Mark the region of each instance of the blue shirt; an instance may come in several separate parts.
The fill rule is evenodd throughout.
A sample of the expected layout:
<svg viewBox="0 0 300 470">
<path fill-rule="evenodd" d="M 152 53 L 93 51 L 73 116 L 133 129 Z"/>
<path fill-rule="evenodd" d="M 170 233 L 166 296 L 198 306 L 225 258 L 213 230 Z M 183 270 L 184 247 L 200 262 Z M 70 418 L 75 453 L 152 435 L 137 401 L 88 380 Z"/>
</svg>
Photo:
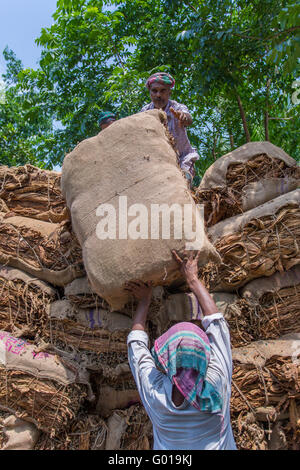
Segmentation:
<svg viewBox="0 0 300 470">
<path fill-rule="evenodd" d="M 127 338 L 129 362 L 142 402 L 153 426 L 154 450 L 236 450 L 236 445 L 233 436 L 230 420 L 230 404 L 232 365 L 230 339 L 228 327 L 221 313 L 217 313 L 203 318 L 202 323 L 210 342 L 211 348 L 211 355 L 206 378 L 219 392 L 223 400 L 223 407 L 220 413 L 201 412 L 187 402 L 186 399 L 178 408 L 172 401 L 172 384 L 169 378 L 157 369 L 148 346 L 148 336 L 146 332 L 139 330 L 132 330 Z"/>
</svg>

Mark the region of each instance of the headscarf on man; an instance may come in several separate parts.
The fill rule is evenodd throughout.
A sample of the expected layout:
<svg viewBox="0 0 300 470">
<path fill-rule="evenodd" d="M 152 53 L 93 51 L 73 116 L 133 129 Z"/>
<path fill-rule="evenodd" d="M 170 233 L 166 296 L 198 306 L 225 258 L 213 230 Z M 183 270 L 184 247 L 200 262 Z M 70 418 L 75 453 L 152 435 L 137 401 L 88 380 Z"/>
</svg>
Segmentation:
<svg viewBox="0 0 300 470">
<path fill-rule="evenodd" d="M 151 353 L 158 367 L 162 368 L 171 381 L 178 389 L 189 403 L 199 410 L 214 413 L 220 412 L 222 408 L 222 399 L 220 395 L 213 385 L 205 379 L 210 357 L 210 344 L 207 336 L 205 332 L 195 324 L 188 322 L 180 322 L 173 326 L 155 341 Z"/>
<path fill-rule="evenodd" d="M 116 119 L 116 115 L 113 113 L 109 111 L 104 111 L 100 113 L 98 120 L 99 125 L 104 124 L 107 122 L 111 121 L 115 121 Z"/>
<path fill-rule="evenodd" d="M 171 88 L 173 88 L 175 84 L 175 80 L 170 74 L 163 72 L 159 72 L 150 76 L 147 80 L 145 85 L 149 90 L 153 83 L 158 83 L 166 85 L 170 87 Z"/>
</svg>

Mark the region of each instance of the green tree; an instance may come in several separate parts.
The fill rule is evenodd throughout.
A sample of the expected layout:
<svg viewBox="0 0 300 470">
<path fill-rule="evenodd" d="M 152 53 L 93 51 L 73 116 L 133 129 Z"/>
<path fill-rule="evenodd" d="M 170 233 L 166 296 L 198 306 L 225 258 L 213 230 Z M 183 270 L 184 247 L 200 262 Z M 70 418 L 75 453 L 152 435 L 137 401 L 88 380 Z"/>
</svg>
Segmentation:
<svg viewBox="0 0 300 470">
<path fill-rule="evenodd" d="M 13 52 L 7 48 L 4 51 L 4 55 L 7 65 L 7 69 L 4 79 L 0 103 L 0 163 L 11 166 L 29 163 L 43 167 L 52 167 L 51 162 L 47 161 L 47 152 L 53 143 L 49 137 L 52 127 L 51 117 L 48 115 L 47 104 L 42 102 L 40 93 L 36 89 L 35 85 L 40 73 L 29 70 L 23 70 L 21 61 L 17 59 Z"/>
</svg>

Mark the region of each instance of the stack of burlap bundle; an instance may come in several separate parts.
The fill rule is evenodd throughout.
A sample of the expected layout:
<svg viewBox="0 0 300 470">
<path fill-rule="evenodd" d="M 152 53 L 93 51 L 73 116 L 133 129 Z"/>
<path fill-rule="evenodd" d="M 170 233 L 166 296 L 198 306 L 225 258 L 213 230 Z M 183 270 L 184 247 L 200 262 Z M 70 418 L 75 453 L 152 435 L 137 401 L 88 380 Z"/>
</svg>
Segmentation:
<svg viewBox="0 0 300 470">
<path fill-rule="evenodd" d="M 61 174 L 26 166 L 12 168 L 0 167 L 1 190 L 0 195 L 1 210 L 0 227 L 0 357 L 1 388 L 0 392 L 1 428 L 1 449 L 73 449 L 104 448 L 108 428 L 107 421 L 114 411 L 138 405 L 139 399 L 128 364 L 126 339 L 131 327 L 133 305 L 126 305 L 125 313 L 111 312 L 107 303 L 90 289 L 82 261 L 82 250 L 72 229 L 68 210 L 60 189 Z"/>
<path fill-rule="evenodd" d="M 204 203 L 209 238 L 223 260 L 219 266 L 210 263 L 199 273 L 212 295 L 231 296 L 224 312 L 230 329 L 234 363 L 231 410 L 233 427 L 238 449 L 299 449 L 300 417 L 300 359 L 300 249 L 300 188 L 300 170 L 297 162 L 280 149 L 267 142 L 253 142 L 245 145 L 222 157 L 208 169 L 195 195 L 197 202 Z"/>
<path fill-rule="evenodd" d="M 196 321 L 201 326 L 202 313 L 197 299 L 180 284 L 170 253 L 168 248 L 182 248 L 182 241 L 155 249 L 155 269 L 151 267 L 151 249 L 144 263 L 145 240 L 132 240 L 128 255 L 138 257 L 137 272 L 132 263 L 121 265 L 124 248 L 121 240 L 116 254 L 111 258 L 111 245 L 97 246 L 97 255 L 90 252 L 92 231 L 80 227 L 80 217 L 95 228 L 87 203 L 88 198 L 80 186 L 72 185 L 70 199 L 73 231 L 63 197 L 59 189 L 61 175 L 27 166 L 16 168 L 1 167 L 0 270 L 0 299 L 1 361 L 0 419 L 2 448 L 68 449 L 149 449 L 152 445 L 152 426 L 142 406 L 128 365 L 126 339 L 130 330 L 136 305 L 122 290 L 123 282 L 134 279 L 154 280 L 156 286 L 150 309 L 148 328 L 151 343 L 171 325 L 180 321 Z M 208 221 L 210 242 L 204 241 L 201 275 L 230 326 L 233 348 L 232 422 L 238 449 L 255 449 L 298 448 L 300 420 L 299 371 L 300 340 L 299 303 L 299 191 L 296 183 L 298 170 L 293 160 L 285 155 L 280 164 L 269 159 L 282 157 L 282 151 L 272 155 L 269 144 L 256 143 L 255 152 L 250 156 L 247 145 L 245 159 L 238 148 L 239 158 L 231 176 L 230 191 L 206 193 L 205 197 L 214 211 L 213 217 Z M 233 188 L 237 173 L 243 175 L 247 198 L 253 188 L 264 187 L 264 181 L 276 188 L 275 200 L 269 195 L 242 212 L 228 203 L 228 194 L 242 192 Z M 147 127 L 158 134 L 168 155 L 165 172 L 174 175 L 173 155 L 163 128 L 163 115 L 150 113 L 147 118 Z M 75 156 L 92 154 L 91 167 L 105 142 L 104 137 L 113 138 L 112 129 L 103 132 L 100 143 L 95 137 L 77 148 Z M 134 186 L 139 185 L 138 163 L 136 161 L 129 201 L 133 199 Z M 103 174 L 97 174 L 96 182 L 100 188 L 100 178 L 105 178 L 109 163 L 105 160 Z M 150 150 L 148 155 L 141 154 L 144 169 L 153 156 Z M 155 181 L 155 202 L 159 202 L 160 181 Z M 120 188 L 125 191 L 128 180 L 126 170 Z M 105 199 L 96 199 L 92 190 L 94 209 Z M 138 126 L 135 118 L 129 122 L 129 128 Z M 115 276 L 118 266 L 122 267 L 121 278 Z M 89 271 L 83 266 L 81 248 L 76 237 L 83 246 L 83 260 Z M 77 177 L 74 166 L 70 165 L 71 176 Z M 254 167 L 256 168 L 253 181 L 249 177 Z M 140 129 L 140 141 L 146 137 Z M 223 262 L 217 265 L 217 253 Z M 118 188 L 112 188 L 112 199 Z M 116 176 L 117 166 L 110 172 Z"/>
<path fill-rule="evenodd" d="M 0 409 L 34 425 L 42 433 L 34 448 L 45 449 L 108 448 L 112 446 L 131 449 L 148 448 L 152 446 L 152 428 L 144 411 L 128 364 L 126 339 L 132 324 L 132 316 L 136 306 L 124 289 L 124 283 L 133 279 L 153 280 L 156 287 L 150 310 L 148 329 L 151 341 L 164 331 L 168 319 L 162 314 L 164 291 L 160 284 L 168 285 L 179 278 L 177 267 L 171 255 L 171 248 L 183 249 L 186 239 L 166 240 L 99 240 L 95 235 L 98 221 L 94 213 L 99 205 L 110 199 L 116 205 L 118 191 L 128 197 L 128 203 L 139 202 L 150 209 L 149 202 L 158 203 L 173 202 L 174 194 L 179 204 L 190 204 L 195 213 L 195 205 L 177 163 L 177 158 L 167 131 L 165 114 L 156 111 L 129 117 L 115 123 L 99 135 L 82 143 L 65 159 L 63 172 L 64 180 L 63 186 L 72 217 L 72 224 L 60 187 L 60 174 L 37 169 L 31 166 L 13 168 L 1 167 L 0 260 L 0 302 L 3 308 L 0 317 L 3 339 L 2 348 L 9 357 L 1 366 L 0 373 L 5 378 L 0 393 Z M 218 258 L 212 246 L 205 237 L 202 248 L 203 263 Z M 19 353 L 15 362 L 11 360 L 21 347 L 29 351 L 26 357 Z M 114 425 L 114 415 L 126 423 L 119 428 Z M 112 445 L 112 436 L 122 431 L 120 440 Z M 188 241 L 192 241 L 194 225 L 190 229 Z M 126 148 L 126 158 L 119 158 Z M 158 164 L 163 171 L 154 171 Z M 9 428 L 5 420 L 4 429 Z"/>
</svg>

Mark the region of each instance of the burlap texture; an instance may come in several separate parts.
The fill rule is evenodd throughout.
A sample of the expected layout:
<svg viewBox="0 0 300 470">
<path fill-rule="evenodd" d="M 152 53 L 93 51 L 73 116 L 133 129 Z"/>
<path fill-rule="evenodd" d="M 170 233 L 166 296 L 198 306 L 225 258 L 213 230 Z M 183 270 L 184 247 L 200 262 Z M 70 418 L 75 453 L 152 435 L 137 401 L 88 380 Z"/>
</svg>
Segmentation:
<svg viewBox="0 0 300 470">
<path fill-rule="evenodd" d="M 57 298 L 57 293 L 54 288 L 42 281 L 20 270 L 9 267 L 0 265 L 0 329 L 15 334 L 33 338 L 37 333 L 41 334 L 47 321 L 49 313 L 50 303 Z"/>
<path fill-rule="evenodd" d="M 5 444 L 3 445 L 2 450 L 33 450 L 36 443 L 37 443 L 40 433 L 34 424 L 25 421 L 20 419 L 13 415 L 9 415 L 3 422 L 3 431 L 5 438 Z"/>
<path fill-rule="evenodd" d="M 272 275 L 275 271 L 282 272 L 300 263 L 300 253 L 299 249 L 300 237 L 300 211 L 299 207 L 300 195 L 300 190 L 296 190 L 266 203 L 241 215 L 220 222 L 209 229 L 209 235 L 222 259 L 221 266 L 207 265 L 202 272 L 202 276 L 211 291 L 232 291 L 243 286 L 253 279 Z"/>
<path fill-rule="evenodd" d="M 245 163 L 256 155 L 265 154 L 272 158 L 281 160 L 289 167 L 297 166 L 297 162 L 285 152 L 282 149 L 267 141 L 262 142 L 250 142 L 221 157 L 212 165 L 209 168 L 205 173 L 202 179 L 200 187 L 202 189 L 207 189 L 219 186 L 226 186 L 227 182 L 226 177 L 229 166 L 233 164 L 241 163 Z"/>
<path fill-rule="evenodd" d="M 300 184 L 300 169 L 295 160 L 290 157 L 281 149 L 268 142 L 251 142 L 218 159 L 206 172 L 199 187 L 194 194 L 196 202 L 204 204 L 205 222 L 208 227 L 226 219 L 242 213 L 260 205 L 272 199 L 299 188 Z"/>
<path fill-rule="evenodd" d="M 188 190 L 186 182 L 177 164 L 177 157 L 167 137 L 165 127 L 165 114 L 157 110 L 138 114 L 119 120 L 96 136 L 80 143 L 64 160 L 62 172 L 62 190 L 71 211 L 74 230 L 82 246 L 84 264 L 93 290 L 106 300 L 114 310 L 120 309 L 128 300 L 128 296 L 123 289 L 124 282 L 139 278 L 145 281 L 153 281 L 155 285 L 169 284 L 181 276 L 171 254 L 171 248 L 181 252 L 185 247 L 185 242 L 195 238 L 189 230 L 180 239 L 174 239 L 174 227 L 171 219 L 171 239 L 111 239 L 99 240 L 96 233 L 97 226 L 101 219 L 95 213 L 100 204 L 109 203 L 116 209 L 117 217 L 116 229 L 118 235 L 119 225 L 119 196 L 127 196 L 127 204 L 128 208 L 135 204 L 142 204 L 147 210 L 148 229 L 151 225 L 151 204 L 166 204 L 170 207 L 177 203 L 182 209 L 185 204 L 190 205 L 194 214 L 196 210 L 194 202 Z M 204 235 L 201 248 L 202 254 L 200 258 L 203 264 L 210 258 L 218 258 L 214 249 Z"/>
</svg>

